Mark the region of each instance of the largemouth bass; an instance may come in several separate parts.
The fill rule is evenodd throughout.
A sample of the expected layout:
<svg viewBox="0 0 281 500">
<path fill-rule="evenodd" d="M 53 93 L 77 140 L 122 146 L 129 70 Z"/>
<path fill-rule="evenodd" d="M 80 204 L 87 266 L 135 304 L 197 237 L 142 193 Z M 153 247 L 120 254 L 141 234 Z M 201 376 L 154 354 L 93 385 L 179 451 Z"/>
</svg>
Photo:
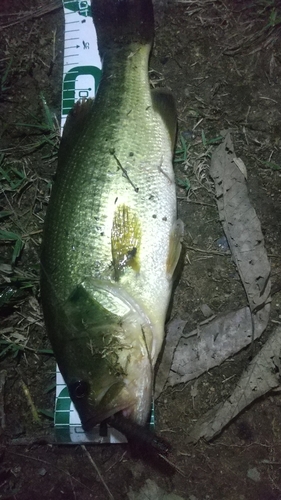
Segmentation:
<svg viewBox="0 0 281 500">
<path fill-rule="evenodd" d="M 171 294 L 173 273 L 181 251 L 182 223 L 177 221 L 175 184 L 172 162 L 176 128 L 176 115 L 174 103 L 170 94 L 162 90 L 149 90 L 148 63 L 154 32 L 153 10 L 151 0 L 93 0 L 92 7 L 102 65 L 102 76 L 95 100 L 78 102 L 66 122 L 59 152 L 58 167 L 44 226 L 41 261 L 42 265 L 41 292 L 46 327 L 60 369 L 85 430 L 119 411 L 139 424 L 144 424 L 150 411 L 154 367 L 163 342 L 165 318 Z"/>
</svg>

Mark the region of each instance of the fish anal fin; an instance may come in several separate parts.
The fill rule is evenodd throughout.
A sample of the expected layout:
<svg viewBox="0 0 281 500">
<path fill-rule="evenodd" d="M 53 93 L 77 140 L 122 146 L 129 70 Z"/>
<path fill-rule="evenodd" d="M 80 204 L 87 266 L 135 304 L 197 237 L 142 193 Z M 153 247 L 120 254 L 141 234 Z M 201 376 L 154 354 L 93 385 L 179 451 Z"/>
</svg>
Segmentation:
<svg viewBox="0 0 281 500">
<path fill-rule="evenodd" d="M 169 246 L 169 250 L 168 257 L 166 263 L 166 271 L 169 278 L 172 278 L 181 254 L 182 246 L 182 241 L 184 233 L 184 223 L 179 219 L 174 222 L 170 233 Z"/>
<path fill-rule="evenodd" d="M 153 89 L 151 92 L 152 101 L 154 110 L 160 114 L 164 122 L 169 134 L 171 140 L 172 150 L 174 147 L 177 129 L 177 116 L 175 102 L 171 92 L 165 89 L 159 88 L 157 89 Z"/>
<path fill-rule="evenodd" d="M 111 243 L 113 264 L 115 272 L 115 279 L 118 280 L 123 270 L 127 267 L 131 267 L 134 271 L 139 272 L 140 268 L 139 255 L 139 250 L 141 238 L 141 228 L 139 220 L 135 213 L 127 205 L 123 204 L 118 206 L 114 214 L 111 235 Z"/>
</svg>

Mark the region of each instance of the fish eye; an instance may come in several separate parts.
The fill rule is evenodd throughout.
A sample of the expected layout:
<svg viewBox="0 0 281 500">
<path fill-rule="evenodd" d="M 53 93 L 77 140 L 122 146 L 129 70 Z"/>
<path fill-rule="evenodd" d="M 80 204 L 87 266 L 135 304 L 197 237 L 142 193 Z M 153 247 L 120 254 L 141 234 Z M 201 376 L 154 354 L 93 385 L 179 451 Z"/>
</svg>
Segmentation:
<svg viewBox="0 0 281 500">
<path fill-rule="evenodd" d="M 87 396 L 89 392 L 89 384 L 85 381 L 79 381 L 72 383 L 69 388 L 70 396 L 74 399 L 81 399 Z"/>
</svg>

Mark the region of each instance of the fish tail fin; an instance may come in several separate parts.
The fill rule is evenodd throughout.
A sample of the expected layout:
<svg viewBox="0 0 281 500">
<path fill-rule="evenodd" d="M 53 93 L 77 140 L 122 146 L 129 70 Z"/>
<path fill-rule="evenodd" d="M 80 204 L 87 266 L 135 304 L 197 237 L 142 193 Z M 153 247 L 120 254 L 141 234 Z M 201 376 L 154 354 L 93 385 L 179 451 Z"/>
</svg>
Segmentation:
<svg viewBox="0 0 281 500">
<path fill-rule="evenodd" d="M 98 42 L 98 46 L 101 58 L 103 58 L 106 51 L 133 43 L 152 44 L 154 33 L 154 18 L 152 0 L 92 0 L 92 10 L 93 18 L 97 33 Z"/>
</svg>

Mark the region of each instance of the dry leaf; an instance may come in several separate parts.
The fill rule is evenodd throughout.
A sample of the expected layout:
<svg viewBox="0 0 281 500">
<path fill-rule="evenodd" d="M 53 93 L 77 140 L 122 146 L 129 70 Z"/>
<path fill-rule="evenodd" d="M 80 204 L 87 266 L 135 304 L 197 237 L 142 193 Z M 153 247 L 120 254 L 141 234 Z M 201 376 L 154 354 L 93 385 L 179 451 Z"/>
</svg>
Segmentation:
<svg viewBox="0 0 281 500">
<path fill-rule="evenodd" d="M 209 440 L 213 438 L 222 431 L 223 428 L 236 416 L 256 399 L 264 395 L 280 385 L 280 374 L 279 370 L 281 353 L 281 327 L 278 326 L 260 351 L 251 362 L 244 372 L 231 395 L 225 402 L 221 403 L 205 414 L 196 424 L 190 433 L 190 441 L 195 442 L 202 438 Z"/>
<path fill-rule="evenodd" d="M 251 311 L 255 312 L 268 302 L 271 288 L 270 279 L 270 265 L 264 245 L 264 241 L 259 220 L 248 196 L 248 191 L 244 175 L 237 166 L 238 159 L 235 154 L 233 144 L 229 132 L 226 132 L 224 141 L 216 150 L 212 156 L 210 173 L 215 183 L 216 195 L 220 218 L 230 248 L 246 292 Z"/>
<path fill-rule="evenodd" d="M 162 361 L 156 378 L 156 386 L 160 387 L 157 381 L 159 371 L 166 374 L 165 383 L 168 375 L 168 384 L 172 386 L 181 383 L 187 382 L 199 376 L 214 367 L 219 365 L 229 357 L 235 354 L 252 342 L 252 318 L 249 308 L 246 307 L 216 318 L 208 324 L 200 326 L 200 338 L 198 338 L 198 329 L 191 332 L 181 338 L 173 352 L 173 359 L 169 358 L 165 356 L 166 365 L 165 370 L 161 367 Z M 270 306 L 268 305 L 254 315 L 255 332 L 255 338 L 259 338 L 267 326 L 270 310 Z M 173 328 L 173 324 L 168 325 L 168 334 L 172 335 L 169 330 Z M 167 375 L 167 366 L 172 366 L 170 371 Z M 161 387 L 163 388 L 165 384 L 161 379 Z M 182 322 L 183 330 L 186 322 Z"/>
<path fill-rule="evenodd" d="M 235 158 L 234 156 L 233 160 L 234 162 L 241 172 L 246 180 L 247 180 L 247 171 L 246 167 L 244 163 L 241 158 Z"/>
<path fill-rule="evenodd" d="M 166 335 L 164 347 L 160 363 L 158 367 L 156 376 L 155 380 L 154 397 L 156 398 L 160 395 L 164 388 L 170 373 L 171 365 L 174 355 L 176 349 L 187 321 L 182 319 L 178 317 L 174 317 L 168 324 L 166 328 Z"/>
</svg>

